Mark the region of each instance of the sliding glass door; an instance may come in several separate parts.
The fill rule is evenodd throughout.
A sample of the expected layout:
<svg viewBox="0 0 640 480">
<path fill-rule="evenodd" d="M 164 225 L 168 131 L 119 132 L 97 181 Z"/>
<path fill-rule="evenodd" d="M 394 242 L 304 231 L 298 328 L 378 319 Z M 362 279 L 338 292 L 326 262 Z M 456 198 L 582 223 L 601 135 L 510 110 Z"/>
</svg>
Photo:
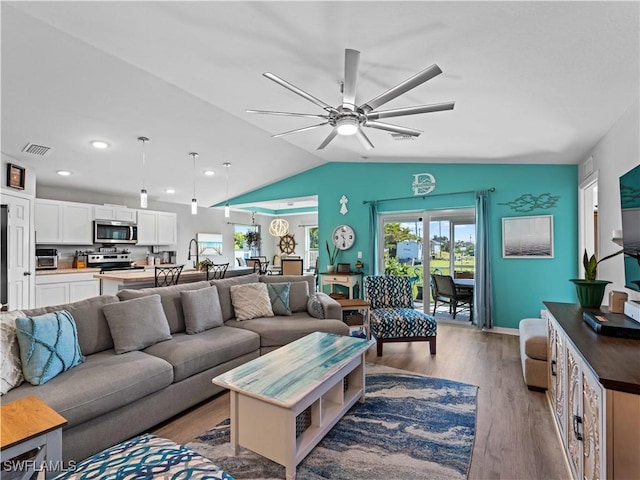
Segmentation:
<svg viewBox="0 0 640 480">
<path fill-rule="evenodd" d="M 412 280 L 413 290 L 416 307 L 428 312 L 432 311 L 431 302 L 430 274 L 434 272 L 450 275 L 455 278 L 464 278 L 473 279 L 475 274 L 475 209 L 453 209 L 449 210 L 386 214 L 380 214 L 378 225 L 379 250 L 378 255 L 379 274 L 408 275 Z"/>
</svg>

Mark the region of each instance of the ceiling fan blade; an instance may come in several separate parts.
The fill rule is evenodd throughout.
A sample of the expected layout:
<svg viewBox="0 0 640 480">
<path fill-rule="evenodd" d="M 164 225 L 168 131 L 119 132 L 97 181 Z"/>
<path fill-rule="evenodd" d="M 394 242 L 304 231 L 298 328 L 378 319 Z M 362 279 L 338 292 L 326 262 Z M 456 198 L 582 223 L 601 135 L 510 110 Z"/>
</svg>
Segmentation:
<svg viewBox="0 0 640 480">
<path fill-rule="evenodd" d="M 374 121 L 368 121 L 364 124 L 366 127 L 370 127 L 391 132 L 396 133 L 413 136 L 418 136 L 423 132 L 418 130 L 417 130 L 406 127 L 398 126 L 380 122 Z"/>
<path fill-rule="evenodd" d="M 360 127 L 356 133 L 357 137 L 365 148 L 367 149 L 365 150 L 370 150 L 374 148 L 373 144 L 372 143 L 362 130 Z"/>
<path fill-rule="evenodd" d="M 366 113 L 367 113 L 408 91 L 436 76 L 443 72 L 436 64 L 434 64 L 410 78 L 393 87 L 372 100 L 363 104 L 360 108 Z"/>
<path fill-rule="evenodd" d="M 321 144 L 317 147 L 317 151 L 323 149 L 336 137 L 338 133 L 337 128 L 334 128 Z"/>
<path fill-rule="evenodd" d="M 343 97 L 343 108 L 355 111 L 356 107 L 355 103 L 357 82 L 357 77 L 360 52 L 352 49 L 345 49 L 345 67 L 344 74 Z"/>
<path fill-rule="evenodd" d="M 311 130 L 324 125 L 326 125 L 330 122 L 324 122 L 319 124 L 301 128 L 277 134 L 272 135 L 273 138 L 276 138 L 295 133 L 303 132 L 306 131 Z"/>
<path fill-rule="evenodd" d="M 273 81 L 315 104 L 328 111 L 337 111 L 335 108 L 318 99 L 310 94 L 304 91 L 292 84 L 273 74 L 269 72 L 267 72 L 262 75 Z"/>
<path fill-rule="evenodd" d="M 375 112 L 371 112 L 367 114 L 367 119 L 376 120 L 381 118 L 385 118 L 409 115 L 435 112 L 447 110 L 453 110 L 455 102 L 442 103 L 429 105 L 401 108 Z"/>
<path fill-rule="evenodd" d="M 248 112 L 246 113 L 265 114 L 273 115 L 290 116 L 302 117 L 315 118 L 321 118 L 326 119 L 330 117 L 328 115 L 324 115 L 308 114 L 300 113 L 284 112 L 274 111 L 252 110 L 248 109 L 244 111 Z"/>
</svg>

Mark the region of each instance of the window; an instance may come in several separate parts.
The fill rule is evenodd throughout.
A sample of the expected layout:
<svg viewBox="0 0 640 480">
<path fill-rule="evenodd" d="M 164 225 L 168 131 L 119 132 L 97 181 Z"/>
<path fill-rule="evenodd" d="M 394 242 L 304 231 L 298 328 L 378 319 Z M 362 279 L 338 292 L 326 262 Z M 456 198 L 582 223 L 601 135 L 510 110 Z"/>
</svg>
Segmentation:
<svg viewBox="0 0 640 480">
<path fill-rule="evenodd" d="M 257 225 L 248 225 L 236 224 L 234 227 L 234 256 L 237 258 L 244 258 L 244 259 L 260 255 L 261 241 L 256 245 L 249 245 L 246 240 L 246 234 L 249 232 L 256 232 L 260 235 L 260 227 Z"/>
</svg>

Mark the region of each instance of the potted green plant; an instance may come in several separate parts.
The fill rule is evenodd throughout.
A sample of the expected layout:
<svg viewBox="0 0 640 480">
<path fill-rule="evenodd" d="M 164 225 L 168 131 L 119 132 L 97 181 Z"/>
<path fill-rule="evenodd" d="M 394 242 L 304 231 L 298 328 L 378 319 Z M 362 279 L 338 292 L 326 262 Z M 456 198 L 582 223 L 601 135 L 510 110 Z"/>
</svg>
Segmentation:
<svg viewBox="0 0 640 480">
<path fill-rule="evenodd" d="M 207 258 L 200 261 L 195 265 L 195 269 L 199 271 L 205 271 L 214 263 L 209 259 Z"/>
<path fill-rule="evenodd" d="M 594 253 L 590 258 L 585 250 L 583 257 L 583 265 L 585 272 L 585 279 L 570 279 L 576 286 L 576 291 L 580 305 L 584 308 L 599 308 L 603 299 L 606 286 L 610 281 L 597 279 L 597 268 L 598 264 L 608 259 L 623 253 L 625 250 L 620 250 L 601 259 L 598 261 Z"/>
<path fill-rule="evenodd" d="M 245 240 L 247 244 L 250 248 L 254 248 L 258 246 L 261 240 L 261 237 L 259 231 L 255 231 L 251 230 L 253 231 L 248 231 L 245 235 Z"/>
<path fill-rule="evenodd" d="M 330 249 L 328 241 L 326 241 L 326 247 L 329 258 L 329 262 L 327 266 L 327 272 L 331 274 L 334 270 L 334 266 L 337 260 L 340 250 L 334 244 L 333 250 Z"/>
</svg>

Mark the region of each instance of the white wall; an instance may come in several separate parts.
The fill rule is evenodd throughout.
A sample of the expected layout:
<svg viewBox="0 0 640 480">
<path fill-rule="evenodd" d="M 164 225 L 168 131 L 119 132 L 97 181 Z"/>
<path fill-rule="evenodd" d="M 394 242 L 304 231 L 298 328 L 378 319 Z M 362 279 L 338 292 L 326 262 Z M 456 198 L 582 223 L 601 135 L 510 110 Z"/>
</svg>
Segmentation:
<svg viewBox="0 0 640 480">
<path fill-rule="evenodd" d="M 586 157 L 593 156 L 593 173 L 598 175 L 598 241 L 599 259 L 621 248 L 611 241 L 613 229 L 622 229 L 621 208 L 619 186 L 619 177 L 640 164 L 640 111 L 639 107 L 640 101 L 637 99 Z M 624 272 L 623 257 L 619 255 L 600 264 L 598 268 L 598 278 L 613 281 L 607 291 L 614 290 L 627 292 L 630 299 L 640 300 L 640 293 L 624 287 Z M 579 168 L 582 175 L 581 181 L 588 179 L 589 173 L 584 162 Z M 603 303 L 609 302 L 607 294 Z"/>
</svg>

